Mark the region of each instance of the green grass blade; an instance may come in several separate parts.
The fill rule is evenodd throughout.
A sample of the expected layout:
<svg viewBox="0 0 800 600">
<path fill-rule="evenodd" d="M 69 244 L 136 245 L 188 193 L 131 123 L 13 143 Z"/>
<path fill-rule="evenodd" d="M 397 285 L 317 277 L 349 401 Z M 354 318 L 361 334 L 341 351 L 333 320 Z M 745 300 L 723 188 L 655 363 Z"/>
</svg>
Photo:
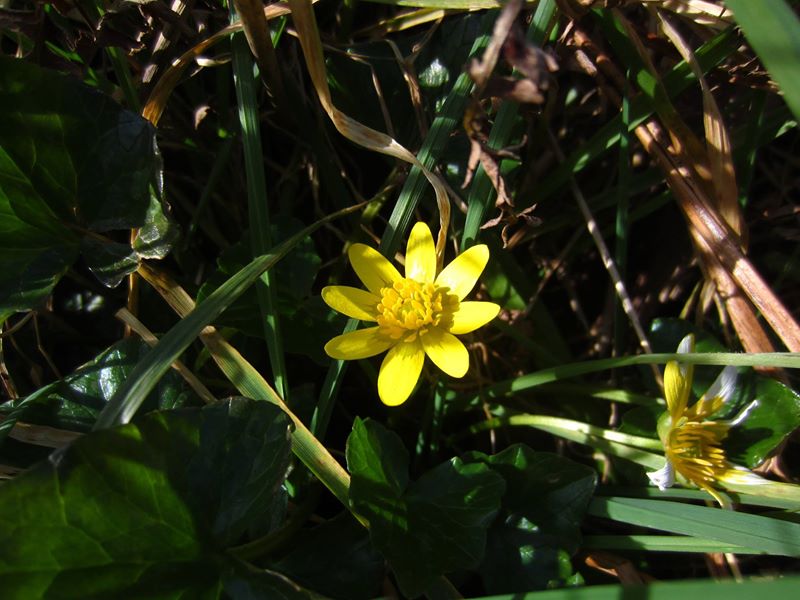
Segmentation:
<svg viewBox="0 0 800 600">
<path fill-rule="evenodd" d="M 800 119 L 800 32 L 800 20 L 790 6 L 783 0 L 763 0 L 756 2 L 749 0 L 726 0 L 725 4 L 733 11 L 736 20 L 748 41 L 766 67 L 772 78 L 780 87 L 786 102 L 796 118 Z"/>
<path fill-rule="evenodd" d="M 674 359 L 684 363 L 709 365 L 747 367 L 763 366 L 785 368 L 800 368 L 800 354 L 787 352 L 781 353 L 752 353 L 748 354 L 732 353 L 652 354 L 603 359 L 567 364 L 541 370 L 512 379 L 499 382 L 485 388 L 481 393 L 482 398 L 495 398 L 532 389 L 541 385 L 590 373 L 635 365 L 664 364 Z"/>
<path fill-rule="evenodd" d="M 170 366 L 201 332 L 203 328 L 211 323 L 265 272 L 287 255 L 293 247 L 325 223 L 360 209 L 361 205 L 346 208 L 331 214 L 304 229 L 274 248 L 269 253 L 256 258 L 225 282 L 191 313 L 170 329 L 133 370 L 124 385 L 111 399 L 101 412 L 93 429 L 101 429 L 129 421 L 147 396 Z"/>
<path fill-rule="evenodd" d="M 246 172 L 250 237 L 253 256 L 259 256 L 267 252 L 271 246 L 270 222 L 267 201 L 266 182 L 262 158 L 263 154 L 256 89 L 257 81 L 254 75 L 254 62 L 243 34 L 239 33 L 232 36 L 233 68 L 242 138 Z M 257 295 L 276 391 L 287 400 L 288 385 L 286 379 L 286 369 L 276 304 L 275 283 L 269 271 L 264 271 L 256 285 Z"/>
<path fill-rule="evenodd" d="M 667 501 L 616 497 L 594 498 L 588 509 L 589 514 L 621 522 L 684 535 L 690 535 L 749 548 L 775 555 L 800 556 L 800 524 L 779 520 L 757 515 Z"/>
<path fill-rule="evenodd" d="M 488 596 L 472 600 L 674 600 L 678 597 L 682 600 L 753 600 L 753 598 L 791 598 L 795 596 L 800 585 L 800 576 L 788 576 L 777 579 L 765 579 L 761 577 L 737 582 L 732 580 L 726 581 L 703 580 L 657 583 L 645 585 L 605 585 L 580 588 L 570 587 L 564 589 Z"/>
<path fill-rule="evenodd" d="M 761 554 L 765 552 L 732 544 L 726 544 L 711 539 L 686 536 L 645 535 L 593 535 L 584 537 L 581 548 L 588 550 L 600 549 L 605 550 L 645 551 L 658 552 L 688 552 L 711 553 Z"/>
</svg>

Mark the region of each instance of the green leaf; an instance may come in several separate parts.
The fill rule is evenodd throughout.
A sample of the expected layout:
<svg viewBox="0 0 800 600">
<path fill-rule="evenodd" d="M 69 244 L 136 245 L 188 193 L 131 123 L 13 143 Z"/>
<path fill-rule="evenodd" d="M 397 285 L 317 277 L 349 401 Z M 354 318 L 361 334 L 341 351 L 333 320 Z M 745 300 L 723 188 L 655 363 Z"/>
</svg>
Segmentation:
<svg viewBox="0 0 800 600">
<path fill-rule="evenodd" d="M 346 600 L 366 600 L 379 595 L 384 574 L 384 559 L 370 544 L 368 531 L 347 513 L 342 513 L 337 517 L 299 535 L 291 551 L 272 567 L 302 585 L 331 597 Z"/>
<path fill-rule="evenodd" d="M 120 284 L 123 279 L 139 267 L 139 259 L 136 253 L 129 245 L 110 241 L 106 242 L 86 237 L 81 242 L 81 253 L 89 269 L 106 287 L 113 288 Z"/>
<path fill-rule="evenodd" d="M 0 110 L 4 120 L 0 135 L 0 287 L 0 311 L 32 308 L 49 294 L 56 282 L 77 258 L 80 240 L 88 231 L 99 232 L 139 227 L 148 223 L 148 211 L 151 206 L 151 190 L 161 170 L 155 147 L 155 130 L 145 119 L 120 107 L 110 98 L 74 79 L 21 60 L 0 56 Z M 95 264 L 101 273 L 108 273 L 108 263 L 119 263 L 120 251 L 115 249 L 116 260 L 108 261 L 108 255 Z M 86 252 L 91 263 L 96 257 L 93 252 Z"/>
<path fill-rule="evenodd" d="M 267 403 L 236 399 L 203 408 L 151 413 L 132 424 L 87 435 L 59 454 L 0 487 L 0 511 L 16 517 L 0 530 L 0 586 L 7 597 L 151 597 L 155 598 L 218 597 L 222 577 L 242 568 L 223 551 L 228 540 L 238 537 L 248 519 L 256 518 L 283 481 L 289 448 L 289 420 L 279 409 Z M 256 580 L 267 576 L 259 571 Z"/>
<path fill-rule="evenodd" d="M 468 454 L 463 460 L 484 463 L 506 481 L 506 492 L 503 498 L 501 516 L 490 528 L 486 556 L 480 568 L 485 587 L 491 593 L 518 592 L 564 585 L 572 574 L 570 556 L 576 552 L 580 544 L 580 524 L 594 492 L 597 476 L 593 469 L 553 454 L 534 451 L 522 444 L 513 446 L 492 457 L 478 452 Z"/>
<path fill-rule="evenodd" d="M 348 467 L 351 474 L 350 499 L 353 509 L 369 521 L 372 542 L 389 560 L 402 592 L 409 597 L 418 596 L 442 574 L 459 569 L 473 568 L 479 564 L 484 554 L 487 530 L 498 510 L 505 485 L 501 477 L 483 464 L 466 464 L 456 458 L 441 464 L 410 484 L 408 474 L 408 454 L 398 436 L 375 421 L 356 419 L 347 442 L 346 454 Z"/>
</svg>

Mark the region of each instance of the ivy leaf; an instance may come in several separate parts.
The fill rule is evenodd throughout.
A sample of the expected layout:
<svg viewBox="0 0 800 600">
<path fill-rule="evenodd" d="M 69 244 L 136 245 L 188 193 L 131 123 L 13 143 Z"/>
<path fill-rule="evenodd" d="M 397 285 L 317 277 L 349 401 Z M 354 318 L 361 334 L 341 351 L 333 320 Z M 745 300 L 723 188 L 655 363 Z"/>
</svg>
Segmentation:
<svg viewBox="0 0 800 600">
<path fill-rule="evenodd" d="M 88 233 L 137 228 L 158 220 L 161 204 L 153 195 L 161 170 L 156 149 L 154 128 L 139 115 L 123 109 L 110 98 L 72 78 L 19 59 L 0 57 L 0 113 L 4 115 L 0 133 L 0 291 L 0 312 L 31 309 L 48 296 L 59 279 L 78 257 L 82 239 L 90 238 L 98 244 L 98 235 Z M 132 263 L 122 259 L 125 253 L 112 245 L 101 258 L 89 248 L 85 255 L 104 283 L 115 282 Z"/>
<path fill-rule="evenodd" d="M 138 362 L 151 348 L 136 338 L 125 338 L 102 352 L 95 358 L 61 380 L 52 383 L 28 397 L 6 403 L 0 408 L 0 412 L 14 416 L 5 420 L 0 431 L 5 432 L 24 411 L 26 421 L 38 424 L 79 431 L 88 431 L 94 423 L 99 412 L 122 385 Z M 145 409 L 168 409 L 183 406 L 189 399 L 189 393 L 183 379 L 175 372 L 169 371 L 162 378 L 146 403 Z"/>
<path fill-rule="evenodd" d="M 487 465 L 505 480 L 506 487 L 501 514 L 490 529 L 486 556 L 479 570 L 488 592 L 492 594 L 520 592 L 536 589 L 545 589 L 568 584 L 573 574 L 570 556 L 578 550 L 581 541 L 580 524 L 596 487 L 596 474 L 593 469 L 554 454 L 535 451 L 519 443 L 494 456 L 473 452 L 464 457 L 465 461 Z"/>
<path fill-rule="evenodd" d="M 484 464 L 466 464 L 456 458 L 439 465 L 415 482 L 408 482 L 408 455 L 398 436 L 375 421 L 356 419 L 346 447 L 347 464 L 351 474 L 350 500 L 354 510 L 369 520 L 371 540 L 390 562 L 402 592 L 409 597 L 417 597 L 442 574 L 459 569 L 468 569 L 477 566 L 483 557 L 487 530 L 499 508 L 504 486 L 503 479 Z"/>
<path fill-rule="evenodd" d="M 222 588 L 241 582 L 263 591 L 271 586 L 281 591 L 277 598 L 306 598 L 297 586 L 287 584 L 285 578 L 246 568 L 226 552 L 227 542 L 238 537 L 247 518 L 257 518 L 284 479 L 286 459 L 290 450 L 288 418 L 276 407 L 264 402 L 235 399 L 202 408 L 150 413 L 128 425 L 85 435 L 65 450 L 0 487 L 0 512 L 16 516 L 0 529 L 0 587 L 7 597 L 88 597 L 217 598 Z"/>
</svg>

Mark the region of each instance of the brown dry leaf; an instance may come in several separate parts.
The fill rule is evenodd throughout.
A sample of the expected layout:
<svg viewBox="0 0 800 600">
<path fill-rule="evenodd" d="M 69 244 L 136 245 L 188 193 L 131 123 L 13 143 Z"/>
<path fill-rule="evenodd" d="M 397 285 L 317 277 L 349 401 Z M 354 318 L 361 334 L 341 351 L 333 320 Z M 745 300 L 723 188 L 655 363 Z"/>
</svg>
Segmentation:
<svg viewBox="0 0 800 600">
<path fill-rule="evenodd" d="M 624 585 L 632 585 L 650 583 L 656 580 L 652 576 L 638 571 L 629 560 L 607 552 L 595 551 L 587 555 L 585 561 L 586 565 L 599 571 L 615 577 Z"/>
</svg>

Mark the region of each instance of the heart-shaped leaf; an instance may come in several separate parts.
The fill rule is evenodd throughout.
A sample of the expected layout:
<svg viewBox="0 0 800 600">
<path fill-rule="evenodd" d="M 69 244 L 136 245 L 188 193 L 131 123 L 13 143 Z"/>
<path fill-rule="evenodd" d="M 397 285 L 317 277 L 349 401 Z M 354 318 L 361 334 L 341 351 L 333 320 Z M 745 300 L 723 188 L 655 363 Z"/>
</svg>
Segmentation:
<svg viewBox="0 0 800 600">
<path fill-rule="evenodd" d="M 371 542 L 388 558 L 403 593 L 410 597 L 418 596 L 438 577 L 448 572 L 477 566 L 483 558 L 487 531 L 499 508 L 504 486 L 503 479 L 484 464 L 466 464 L 456 458 L 441 464 L 410 484 L 408 474 L 408 455 L 399 437 L 374 421 L 356 419 L 347 442 L 347 462 L 351 475 L 350 500 L 355 511 L 369 521 Z"/>
<path fill-rule="evenodd" d="M 126 426 L 91 433 L 0 488 L 0 512 L 15 516 L 0 529 L 0 587 L 6 597 L 88 597 L 217 598 L 221 588 L 239 585 L 261 591 L 261 598 L 273 586 L 277 598 L 305 598 L 297 586 L 289 585 L 283 577 L 245 567 L 226 552 L 226 547 L 239 539 L 249 520 L 262 518 L 273 497 L 280 494 L 290 450 L 288 418 L 276 407 L 264 402 L 236 399 L 203 408 L 150 413 Z"/>
</svg>

